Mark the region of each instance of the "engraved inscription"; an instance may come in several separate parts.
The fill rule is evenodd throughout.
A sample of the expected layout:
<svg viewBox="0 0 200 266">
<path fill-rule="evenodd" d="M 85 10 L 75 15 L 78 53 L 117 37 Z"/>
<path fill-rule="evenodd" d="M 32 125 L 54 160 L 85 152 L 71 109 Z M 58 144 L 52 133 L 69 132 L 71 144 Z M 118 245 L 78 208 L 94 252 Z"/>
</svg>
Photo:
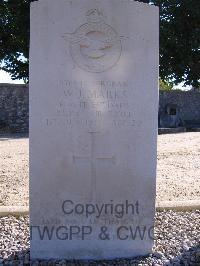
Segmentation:
<svg viewBox="0 0 200 266">
<path fill-rule="evenodd" d="M 69 129 L 77 126 L 89 130 L 101 130 L 105 128 L 114 127 L 123 129 L 128 127 L 131 128 L 135 126 L 135 114 L 132 107 L 132 98 L 134 97 L 133 92 L 128 89 L 130 85 L 128 81 L 123 81 L 95 80 L 91 81 L 77 80 L 68 80 L 57 83 L 60 90 L 62 89 L 62 95 L 55 107 L 55 115 L 47 118 L 46 122 L 48 126 L 62 126 Z"/>
</svg>

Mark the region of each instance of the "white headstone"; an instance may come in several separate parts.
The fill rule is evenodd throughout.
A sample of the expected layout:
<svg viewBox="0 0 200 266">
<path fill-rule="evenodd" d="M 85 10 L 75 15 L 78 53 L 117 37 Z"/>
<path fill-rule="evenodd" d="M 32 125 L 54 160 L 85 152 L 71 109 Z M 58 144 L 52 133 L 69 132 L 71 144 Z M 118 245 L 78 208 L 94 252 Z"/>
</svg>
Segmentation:
<svg viewBox="0 0 200 266">
<path fill-rule="evenodd" d="M 31 258 L 99 259 L 143 255 L 151 252 L 153 240 L 153 229 L 155 205 L 156 159 L 158 88 L 158 8 L 129 0 L 39 0 L 31 4 L 30 98 L 30 207 L 31 229 Z"/>
</svg>

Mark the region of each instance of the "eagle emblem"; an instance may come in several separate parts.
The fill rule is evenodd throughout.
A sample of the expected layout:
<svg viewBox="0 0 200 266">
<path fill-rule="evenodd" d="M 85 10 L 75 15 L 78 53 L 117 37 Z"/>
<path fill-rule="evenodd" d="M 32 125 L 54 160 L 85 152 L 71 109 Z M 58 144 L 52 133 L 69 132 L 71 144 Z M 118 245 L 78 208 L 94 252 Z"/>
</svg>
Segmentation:
<svg viewBox="0 0 200 266">
<path fill-rule="evenodd" d="M 120 59 L 122 47 L 120 38 L 116 31 L 109 25 L 106 24 L 103 14 L 99 9 L 91 9 L 86 14 L 87 22 L 81 26 L 72 33 L 67 33 L 63 36 L 69 43 L 69 47 L 72 58 L 75 64 L 80 68 L 84 70 L 89 72 L 98 73 L 103 72 L 115 66 Z"/>
</svg>

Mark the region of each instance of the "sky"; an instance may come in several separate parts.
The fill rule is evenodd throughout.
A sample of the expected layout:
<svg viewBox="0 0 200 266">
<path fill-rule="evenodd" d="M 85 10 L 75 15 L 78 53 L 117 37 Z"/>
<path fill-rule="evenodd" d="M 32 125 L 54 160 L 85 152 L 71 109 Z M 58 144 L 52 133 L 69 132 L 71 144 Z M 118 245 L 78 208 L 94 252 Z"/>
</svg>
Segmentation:
<svg viewBox="0 0 200 266">
<path fill-rule="evenodd" d="M 24 84 L 23 80 L 12 80 L 10 76 L 7 72 L 3 71 L 0 71 L 0 83 L 5 83 L 20 84 Z M 178 84 L 180 85 L 174 87 L 174 89 L 189 90 L 190 88 L 190 86 L 185 87 L 184 88 L 182 84 Z"/>
<path fill-rule="evenodd" d="M 24 84 L 23 80 L 12 80 L 10 76 L 7 72 L 3 71 L 0 71 L 0 83 L 5 83 L 20 84 Z"/>
</svg>

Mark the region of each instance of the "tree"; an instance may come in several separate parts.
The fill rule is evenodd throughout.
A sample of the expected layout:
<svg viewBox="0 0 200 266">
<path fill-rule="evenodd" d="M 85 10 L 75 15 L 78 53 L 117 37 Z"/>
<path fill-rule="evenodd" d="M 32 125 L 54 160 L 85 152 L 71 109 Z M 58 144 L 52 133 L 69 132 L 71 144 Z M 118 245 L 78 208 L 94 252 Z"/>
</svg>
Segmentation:
<svg viewBox="0 0 200 266">
<path fill-rule="evenodd" d="M 172 80 L 176 84 L 182 82 L 186 85 L 191 85 L 195 88 L 199 88 L 199 80 L 200 58 L 200 49 L 199 51 L 200 43 L 200 0 L 180 0 L 172 1 L 166 0 L 162 1 L 158 0 L 154 2 L 156 2 L 160 7 L 160 75 L 163 80 Z"/>
<path fill-rule="evenodd" d="M 191 85 L 195 88 L 199 88 L 199 80 L 200 58 L 200 0 L 152 0 L 150 1 L 140 1 L 143 2 L 154 3 L 160 7 L 160 76 L 162 80 L 165 80 L 175 85 L 182 82 L 186 85 Z"/>
<path fill-rule="evenodd" d="M 172 90 L 173 86 L 169 83 L 165 81 L 164 82 L 161 78 L 159 81 L 159 87 L 161 91 L 168 91 Z"/>
<path fill-rule="evenodd" d="M 24 79 L 26 82 L 28 79 L 28 71 L 29 65 L 28 61 L 29 53 L 29 10 L 30 0 L 0 0 L 0 57 L 1 69 L 6 71 L 11 74 L 12 79 Z"/>
<path fill-rule="evenodd" d="M 182 82 L 186 85 L 191 85 L 195 88 L 199 88 L 200 51 L 200 0 L 139 0 L 137 1 L 158 5 L 160 8 L 160 76 L 162 80 L 176 84 Z M 29 7 L 31 0 L 0 0 L 0 62 L 3 63 L 1 68 L 10 73 L 13 79 L 17 79 L 22 78 L 26 80 L 28 79 L 28 62 L 29 40 Z"/>
</svg>

